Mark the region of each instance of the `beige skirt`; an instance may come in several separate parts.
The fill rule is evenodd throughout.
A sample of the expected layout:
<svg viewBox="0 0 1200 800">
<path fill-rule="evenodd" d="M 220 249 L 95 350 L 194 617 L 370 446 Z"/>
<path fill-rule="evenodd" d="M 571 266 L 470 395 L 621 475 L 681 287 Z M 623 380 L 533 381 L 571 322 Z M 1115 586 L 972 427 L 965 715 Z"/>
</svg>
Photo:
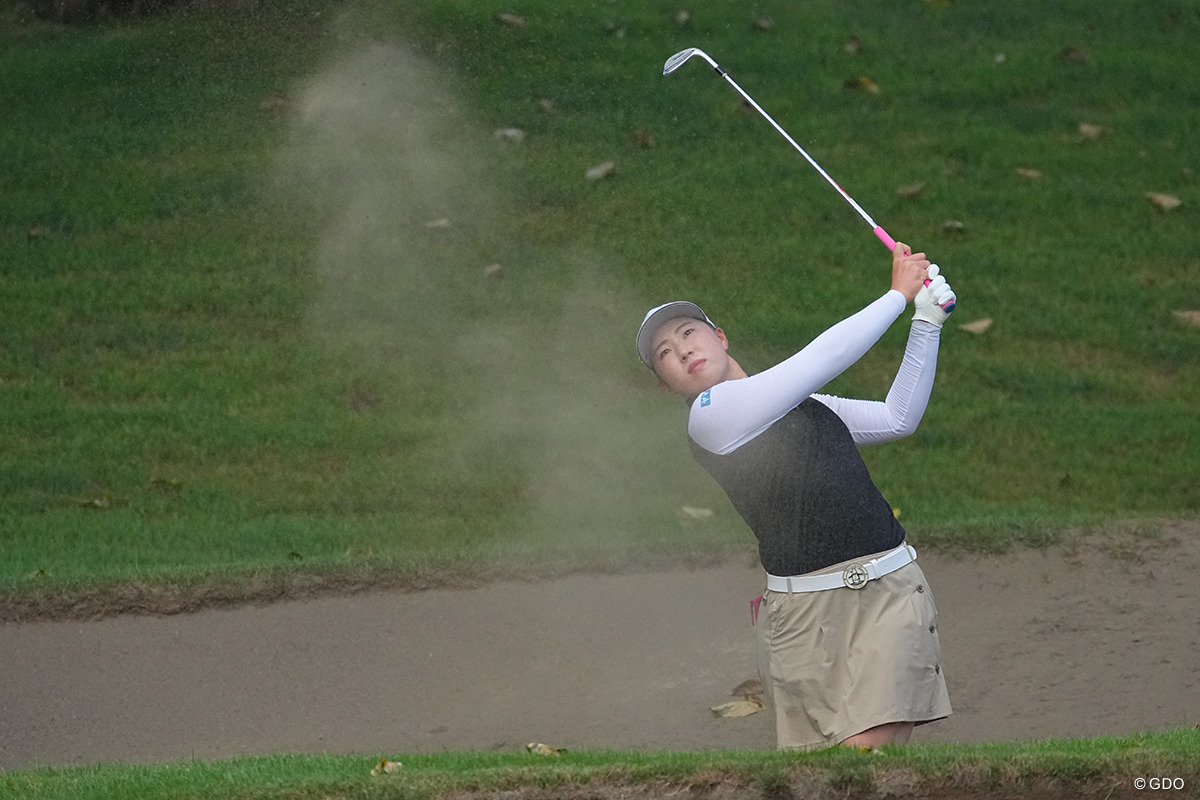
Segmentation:
<svg viewBox="0 0 1200 800">
<path fill-rule="evenodd" d="M 930 587 L 915 561 L 858 589 L 841 588 L 807 593 L 766 592 L 756 627 L 759 668 L 767 700 L 774 708 L 779 748 L 807 750 L 835 745 L 852 736 L 879 725 L 894 722 L 927 723 L 952 714 L 941 661 L 937 613 Z M 870 555 L 812 573 L 842 572 L 847 566 L 874 558 Z"/>
</svg>

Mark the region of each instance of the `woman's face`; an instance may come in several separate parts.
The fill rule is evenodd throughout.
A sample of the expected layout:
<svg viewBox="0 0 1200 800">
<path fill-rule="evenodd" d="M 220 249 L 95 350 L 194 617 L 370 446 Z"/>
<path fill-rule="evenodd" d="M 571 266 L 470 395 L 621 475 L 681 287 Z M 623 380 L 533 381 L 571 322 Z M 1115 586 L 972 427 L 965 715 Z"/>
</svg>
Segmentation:
<svg viewBox="0 0 1200 800">
<path fill-rule="evenodd" d="M 653 339 L 652 366 L 662 382 L 668 389 L 685 397 L 692 398 L 728 378 L 730 360 L 727 353 L 729 342 L 721 329 L 715 329 L 703 321 L 687 317 L 679 317 L 666 322 L 657 330 Z"/>
</svg>

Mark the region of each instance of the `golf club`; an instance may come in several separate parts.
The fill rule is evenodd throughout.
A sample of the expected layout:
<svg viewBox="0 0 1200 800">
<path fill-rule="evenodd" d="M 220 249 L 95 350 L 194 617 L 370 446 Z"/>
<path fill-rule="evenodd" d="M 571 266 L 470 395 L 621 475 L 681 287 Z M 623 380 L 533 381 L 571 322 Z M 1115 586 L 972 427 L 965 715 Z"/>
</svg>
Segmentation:
<svg viewBox="0 0 1200 800">
<path fill-rule="evenodd" d="M 698 48 L 688 48 L 671 56 L 664 64 L 663 75 L 668 75 L 677 70 L 692 57 L 698 57 L 704 60 L 723 78 L 797 151 L 805 158 L 808 162 L 849 204 L 872 229 L 874 233 L 890 252 L 895 248 L 895 240 L 838 184 L 830 176 L 757 102 L 734 81 L 730 75 L 707 54 Z M 951 301 L 941 307 L 948 313 L 954 310 L 955 302 Z"/>
</svg>

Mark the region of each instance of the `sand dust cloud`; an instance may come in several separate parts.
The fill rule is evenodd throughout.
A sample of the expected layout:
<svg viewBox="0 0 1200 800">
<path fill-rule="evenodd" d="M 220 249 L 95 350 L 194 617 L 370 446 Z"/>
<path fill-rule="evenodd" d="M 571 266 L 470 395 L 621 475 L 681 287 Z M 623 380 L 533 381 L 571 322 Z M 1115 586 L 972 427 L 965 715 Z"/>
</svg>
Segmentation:
<svg viewBox="0 0 1200 800">
<path fill-rule="evenodd" d="M 503 458 L 525 476 L 523 503 L 530 507 L 520 536 L 541 535 L 581 541 L 637 535 L 639 509 L 669 502 L 651 496 L 665 460 L 683 453 L 681 417 L 674 404 L 650 395 L 651 378 L 636 371 L 631 338 L 643 304 L 612 277 L 612 255 L 571 247 L 551 249 L 521 242 L 505 217 L 520 200 L 519 187 L 505 185 L 513 173 L 494 167 L 512 143 L 495 136 L 494 127 L 474 119 L 450 89 L 451 80 L 402 45 L 371 43 L 333 63 L 300 92 L 287 168 L 323 210 L 316 260 L 319 287 L 310 310 L 311 333 L 343 363 L 353 363 L 411 393 L 436 385 L 462 387 L 429 467 L 463 482 L 488 459 Z M 583 170 L 562 180 L 581 181 Z"/>
</svg>

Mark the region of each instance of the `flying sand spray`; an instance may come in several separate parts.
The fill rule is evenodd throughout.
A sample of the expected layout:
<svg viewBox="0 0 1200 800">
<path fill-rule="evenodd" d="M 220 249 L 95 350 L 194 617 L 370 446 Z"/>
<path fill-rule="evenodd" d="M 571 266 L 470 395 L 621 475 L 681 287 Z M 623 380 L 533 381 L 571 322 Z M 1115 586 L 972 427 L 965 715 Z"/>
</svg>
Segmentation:
<svg viewBox="0 0 1200 800">
<path fill-rule="evenodd" d="M 872 229 L 874 233 L 890 252 L 894 251 L 896 241 L 838 184 L 833 179 L 762 107 L 732 79 L 730 75 L 707 54 L 698 48 L 688 48 L 673 55 L 664 63 L 663 76 L 673 73 L 693 56 L 703 59 L 723 78 L 765 119 L 785 138 L 850 205 Z M 948 313 L 954 311 L 956 301 L 952 300 L 941 306 Z M 930 281 L 926 280 L 924 284 L 928 285 Z"/>
</svg>

